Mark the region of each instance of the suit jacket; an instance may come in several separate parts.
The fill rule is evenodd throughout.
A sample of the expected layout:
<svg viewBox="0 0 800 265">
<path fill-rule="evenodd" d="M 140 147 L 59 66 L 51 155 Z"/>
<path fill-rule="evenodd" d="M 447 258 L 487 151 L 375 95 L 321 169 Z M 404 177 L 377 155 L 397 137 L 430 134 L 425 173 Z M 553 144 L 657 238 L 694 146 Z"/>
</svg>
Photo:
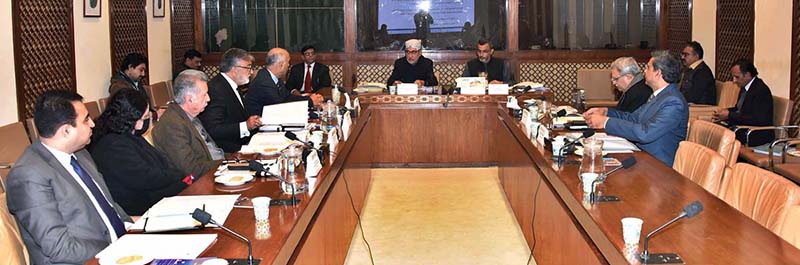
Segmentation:
<svg viewBox="0 0 800 265">
<path fill-rule="evenodd" d="M 203 138 L 194 126 L 186 113 L 178 104 L 170 103 L 167 108 L 164 114 L 152 131 L 153 141 L 156 148 L 165 154 L 172 164 L 176 166 L 181 171 L 183 176 L 190 175 L 199 177 L 216 167 L 218 161 L 213 160 Z"/>
<path fill-rule="evenodd" d="M 749 89 L 746 94 L 740 110 L 735 106 L 729 109 L 729 116 L 728 123 L 732 128 L 740 125 L 749 126 L 773 126 L 773 98 L 769 87 L 760 78 L 755 77 Z M 751 134 L 748 145 L 755 146 L 766 144 L 774 140 L 774 131 L 759 131 Z M 743 143 L 746 141 L 746 132 L 741 129 L 737 135 L 737 140 Z M 744 88 L 741 88 L 740 93 L 745 93 Z"/>
<path fill-rule="evenodd" d="M 234 92 L 232 87 L 222 75 L 223 74 L 219 74 L 208 82 L 208 93 L 210 97 L 210 101 L 205 109 L 199 116 L 203 125 L 214 140 L 226 153 L 234 153 L 240 150 L 242 145 L 249 143 L 250 137 L 240 138 L 240 123 L 246 121 L 249 117 L 242 104 L 244 100 L 241 103 Z"/>
<path fill-rule="evenodd" d="M 717 101 L 716 96 L 716 83 L 713 75 L 710 69 L 705 62 L 701 62 L 695 69 L 687 68 L 682 79 L 681 90 L 687 102 L 697 104 L 716 105 Z"/>
<path fill-rule="evenodd" d="M 99 170 L 103 175 L 111 194 L 127 213 L 135 215 L 141 215 L 162 198 L 176 195 L 189 185 L 181 181 L 185 176 L 183 172 L 170 163 L 164 154 L 160 152 L 148 143 L 144 138 L 130 134 L 125 135 L 110 133 L 99 139 L 91 145 L 90 150 Z"/>
<path fill-rule="evenodd" d="M 390 86 L 394 85 L 394 81 L 398 80 L 404 83 L 412 83 L 417 80 L 425 80 L 425 86 L 435 86 L 439 84 L 434 74 L 433 61 L 421 55 L 415 65 L 412 65 L 407 61 L 405 57 L 396 59 L 393 66 L 393 70 L 390 77 L 387 82 L 387 86 Z"/>
<path fill-rule="evenodd" d="M 31 264 L 82 264 L 91 259 L 100 251 L 111 243 L 109 231 L 102 219 L 101 214 L 92 204 L 91 194 L 87 194 L 76 180 L 38 139 L 26 149 L 9 174 L 7 191 L 9 211 L 16 217 L 20 232 L 29 252 Z M 123 221 L 132 220 L 115 201 L 87 151 L 81 150 L 74 154 L 83 168 L 96 183 L 98 187 Z"/>
<path fill-rule="evenodd" d="M 645 81 L 643 78 L 637 82 L 630 87 L 621 97 L 615 110 L 626 112 L 633 112 L 638 109 L 641 105 L 645 104 L 648 100 L 653 91 L 650 87 L 646 85 Z"/>
<path fill-rule="evenodd" d="M 329 67 L 318 62 L 315 62 L 311 76 L 311 80 L 312 92 L 316 92 L 322 88 L 327 87 L 331 87 L 331 80 Z M 290 91 L 295 89 L 302 92 L 302 90 L 305 80 L 306 69 L 305 62 L 294 65 L 290 68 L 286 85 Z"/>
<path fill-rule="evenodd" d="M 248 92 L 244 99 L 245 107 L 249 115 L 262 115 L 263 106 L 276 104 L 295 101 L 305 100 L 309 100 L 309 107 L 313 104 L 309 99 L 309 97 L 293 95 L 289 89 L 279 80 L 277 84 L 273 81 L 270 73 L 266 68 L 262 68 L 258 73 L 256 77 L 250 85 Z"/>
<path fill-rule="evenodd" d="M 631 141 L 641 148 L 669 166 L 673 165 L 674 159 L 679 143 L 686 138 L 689 112 L 688 105 L 678 88 L 676 84 L 670 84 L 649 102 L 644 104 L 632 113 L 623 112 L 612 109 L 608 109 L 608 119 L 605 129 L 608 134 L 619 136 Z"/>
</svg>

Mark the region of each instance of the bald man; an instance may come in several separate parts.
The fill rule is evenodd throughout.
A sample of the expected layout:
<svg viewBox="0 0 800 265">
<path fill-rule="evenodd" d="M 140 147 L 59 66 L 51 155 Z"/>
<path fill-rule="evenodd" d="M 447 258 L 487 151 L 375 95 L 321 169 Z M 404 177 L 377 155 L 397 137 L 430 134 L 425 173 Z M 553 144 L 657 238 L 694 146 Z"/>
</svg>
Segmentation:
<svg viewBox="0 0 800 265">
<path fill-rule="evenodd" d="M 266 67 L 260 70 L 253 81 L 244 100 L 245 108 L 249 115 L 261 115 L 264 106 L 288 102 L 307 100 L 310 106 L 317 106 L 322 103 L 323 97 L 319 94 L 298 95 L 289 90 L 281 79 L 285 79 L 290 65 L 289 62 L 290 56 L 287 50 L 280 48 L 273 48 L 268 53 L 266 60 Z"/>
</svg>

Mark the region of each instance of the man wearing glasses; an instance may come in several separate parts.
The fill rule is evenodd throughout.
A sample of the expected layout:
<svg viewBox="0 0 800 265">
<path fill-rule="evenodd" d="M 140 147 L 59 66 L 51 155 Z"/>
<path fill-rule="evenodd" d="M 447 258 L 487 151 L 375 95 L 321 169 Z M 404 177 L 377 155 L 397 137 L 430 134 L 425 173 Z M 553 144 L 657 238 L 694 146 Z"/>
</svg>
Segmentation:
<svg viewBox="0 0 800 265">
<path fill-rule="evenodd" d="M 612 62 L 611 67 L 611 82 L 622 94 L 615 109 L 619 111 L 628 112 L 633 112 L 642 105 L 647 102 L 650 96 L 653 92 L 651 88 L 647 85 L 643 74 L 635 59 L 631 57 L 621 57 Z"/>
<path fill-rule="evenodd" d="M 422 45 L 421 41 L 418 39 L 410 39 L 405 42 L 405 57 L 395 60 L 393 71 L 387 83 L 388 86 L 396 85 L 402 83 L 415 83 L 418 87 L 429 86 L 435 86 L 439 84 L 433 72 L 433 61 L 421 55 Z"/>
<path fill-rule="evenodd" d="M 690 103 L 710 105 L 716 105 L 716 84 L 713 74 L 710 69 L 703 61 L 703 47 L 696 41 L 687 42 L 687 44 L 681 53 L 681 59 L 685 68 L 682 78 L 680 89 L 686 100 Z"/>
<path fill-rule="evenodd" d="M 254 71 L 253 61 L 254 57 L 242 49 L 232 48 L 223 53 L 220 64 L 220 73 L 208 82 L 208 92 L 210 99 L 208 105 L 199 117 L 208 132 L 225 153 L 234 153 L 240 150 L 242 145 L 248 143 L 251 135 L 261 124 L 260 116 L 256 115 L 248 115 L 243 104 L 242 95 L 239 91 L 239 86 L 249 83 L 250 78 Z"/>
<path fill-rule="evenodd" d="M 309 45 L 303 47 L 301 50 L 303 62 L 293 65 L 290 69 L 286 86 L 294 93 L 300 94 L 304 96 L 307 96 L 313 93 L 317 93 L 320 89 L 331 87 L 331 80 L 329 67 L 323 64 L 316 62 L 316 56 L 315 47 Z"/>
</svg>

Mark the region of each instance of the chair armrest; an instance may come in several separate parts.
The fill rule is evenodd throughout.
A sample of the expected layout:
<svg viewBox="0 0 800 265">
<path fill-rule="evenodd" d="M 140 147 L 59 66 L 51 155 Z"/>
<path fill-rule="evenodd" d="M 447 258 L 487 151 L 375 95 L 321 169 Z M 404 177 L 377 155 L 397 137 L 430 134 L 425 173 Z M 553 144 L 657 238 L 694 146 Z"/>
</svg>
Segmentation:
<svg viewBox="0 0 800 265">
<path fill-rule="evenodd" d="M 795 145 L 800 142 L 800 138 L 781 138 L 783 139 L 778 139 L 770 143 L 768 151 L 769 167 L 770 170 L 774 170 L 774 165 L 773 150 L 775 146 L 782 145 L 782 149 L 783 151 L 781 155 L 782 159 L 781 163 L 785 163 L 786 159 L 786 152 L 788 148 L 787 146 Z"/>
<path fill-rule="evenodd" d="M 789 147 L 794 146 L 800 144 L 800 138 L 788 138 L 786 139 L 780 139 L 785 141 L 785 143 L 782 149 L 781 162 L 782 163 L 786 163 L 787 152 Z"/>
<path fill-rule="evenodd" d="M 800 126 L 796 125 L 785 125 L 783 126 L 737 126 L 737 127 L 734 131 L 734 133 L 738 133 L 739 130 L 747 130 L 745 140 L 745 146 L 749 146 L 749 142 L 750 134 L 755 131 L 763 131 L 768 130 L 779 131 L 783 131 L 785 134 L 787 131 L 787 129 L 798 128 L 800 128 Z"/>
</svg>

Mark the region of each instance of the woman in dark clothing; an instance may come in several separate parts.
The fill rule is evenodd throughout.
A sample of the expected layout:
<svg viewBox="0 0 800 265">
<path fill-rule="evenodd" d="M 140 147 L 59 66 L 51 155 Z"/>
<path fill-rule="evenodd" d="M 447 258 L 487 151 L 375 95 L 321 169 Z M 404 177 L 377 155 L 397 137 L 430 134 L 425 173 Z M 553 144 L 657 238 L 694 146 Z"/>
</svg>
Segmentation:
<svg viewBox="0 0 800 265">
<path fill-rule="evenodd" d="M 114 94 L 103 113 L 97 119 L 92 138 L 92 143 L 89 150 L 92 156 L 104 178 L 113 198 L 131 215 L 141 215 L 157 202 L 164 197 L 176 195 L 189 185 L 191 181 L 185 181 L 186 177 L 166 159 L 165 155 L 149 144 L 142 136 L 149 128 L 151 113 L 145 97 L 136 91 L 127 89 Z"/>
</svg>

